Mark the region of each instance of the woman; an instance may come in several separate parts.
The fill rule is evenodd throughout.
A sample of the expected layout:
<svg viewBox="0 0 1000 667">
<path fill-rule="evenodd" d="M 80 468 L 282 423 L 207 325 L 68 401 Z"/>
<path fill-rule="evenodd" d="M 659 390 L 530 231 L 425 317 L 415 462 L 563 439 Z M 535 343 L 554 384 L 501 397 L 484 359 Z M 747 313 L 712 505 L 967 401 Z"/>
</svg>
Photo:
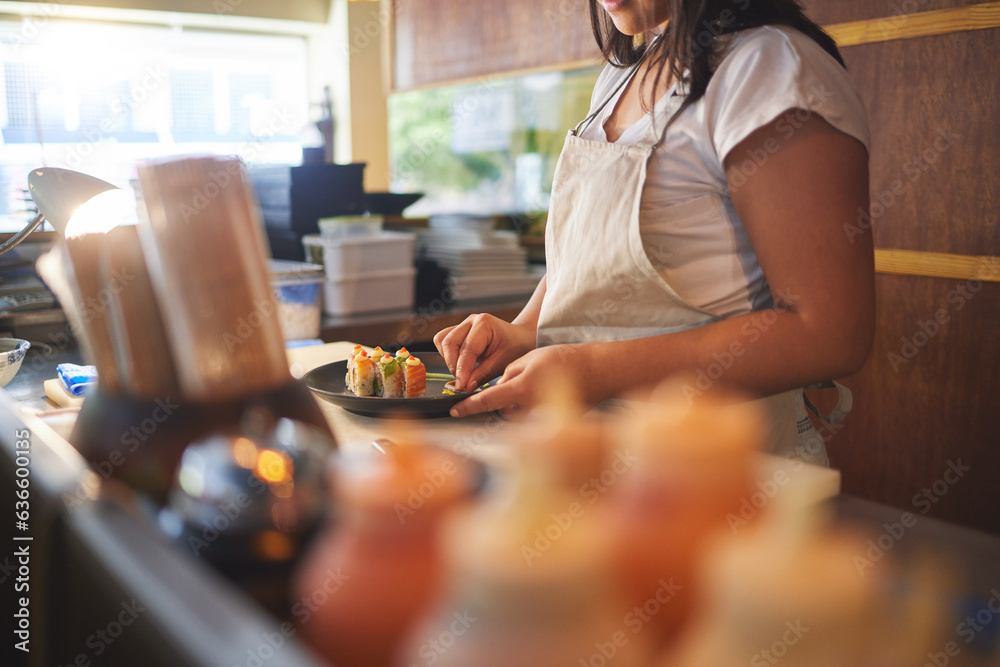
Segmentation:
<svg viewBox="0 0 1000 667">
<path fill-rule="evenodd" d="M 773 450 L 825 464 L 823 446 L 802 448 L 806 438 L 817 440 L 803 406 L 802 387 L 857 372 L 870 352 L 874 326 L 874 269 L 871 237 L 846 233 L 868 207 L 868 130 L 864 107 L 830 38 L 805 18 L 795 0 L 600 0 L 589 1 L 596 38 L 609 62 L 595 86 L 591 115 L 568 137 L 556 171 L 546 238 L 547 274 L 520 315 L 510 324 L 481 313 L 437 334 L 434 342 L 456 375 L 458 387 L 472 388 L 503 371 L 500 383 L 457 404 L 454 415 L 531 405 L 542 374 L 559 364 L 584 391 L 590 404 L 682 371 L 699 379 L 687 388 L 697 394 L 721 383 L 762 398 L 773 419 Z M 646 47 L 633 47 L 633 34 L 659 33 Z"/>
</svg>

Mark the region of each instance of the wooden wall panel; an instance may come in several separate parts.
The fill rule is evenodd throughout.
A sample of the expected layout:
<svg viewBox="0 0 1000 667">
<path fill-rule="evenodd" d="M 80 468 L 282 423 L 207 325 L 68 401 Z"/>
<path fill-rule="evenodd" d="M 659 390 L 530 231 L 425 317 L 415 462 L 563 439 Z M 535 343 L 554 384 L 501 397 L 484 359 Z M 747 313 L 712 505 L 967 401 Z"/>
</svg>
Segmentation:
<svg viewBox="0 0 1000 667">
<path fill-rule="evenodd" d="M 1000 534 L 1000 345 L 996 344 L 1000 326 L 1000 283 L 969 284 L 965 281 L 881 275 L 877 277 L 878 327 L 873 354 L 862 371 L 844 382 L 854 390 L 855 409 L 827 444 L 832 464 L 842 470 L 844 491 L 907 510 L 921 512 L 926 506 L 913 498 L 942 478 L 952 461 L 972 468 L 931 507 L 927 514 Z M 943 310 L 942 320 L 933 336 L 935 316 Z"/>
<path fill-rule="evenodd" d="M 502 2 L 457 2 L 453 0 L 393 0 L 395 11 L 394 88 L 398 90 L 458 79 L 464 79 L 505 71 L 537 68 L 590 59 L 596 60 L 599 56 L 590 28 L 586 0 L 506 0 Z"/>
<path fill-rule="evenodd" d="M 844 491 L 877 501 L 1000 534 L 1000 345 L 1000 284 L 915 276 L 878 275 L 878 327 L 873 355 L 860 373 L 846 381 L 856 392 L 856 408 L 829 443 L 831 462 L 843 471 Z M 868 107 L 873 139 L 871 160 L 874 237 L 878 248 L 996 257 L 1000 252 L 1000 139 L 996 129 L 1000 110 L 1000 66 L 996 58 L 1000 29 L 994 28 L 846 47 L 841 49 Z M 877 0 L 828 2 L 813 1 L 814 16 L 824 24 L 896 16 L 914 3 Z M 939 491 L 950 461 L 971 468 L 932 505 L 920 496 L 937 481 Z M 950 0 L 929 0 L 917 4 L 926 11 L 982 3 Z M 999 263 L 982 260 L 983 275 L 995 275 Z"/>
<path fill-rule="evenodd" d="M 392 45 L 394 51 L 392 89 L 403 90 L 497 73 L 575 64 L 599 58 L 590 30 L 586 0 L 508 0 L 502 3 L 466 2 L 455 0 L 383 0 L 392 10 L 394 29 Z M 862 20 L 884 20 L 888 26 L 897 26 L 906 17 L 918 13 L 984 4 L 980 0 L 807 0 L 804 4 L 810 17 L 824 26 Z"/>
<path fill-rule="evenodd" d="M 873 222 L 877 247 L 966 254 L 997 255 L 1000 251 L 1000 133 L 996 130 L 1000 112 L 1000 69 L 996 65 L 999 30 L 985 30 L 843 48 L 844 57 L 868 107 L 873 141 L 871 158 Z"/>
<path fill-rule="evenodd" d="M 822 25 L 862 20 L 889 18 L 916 13 L 979 4 L 983 0 L 803 0 L 802 3 L 811 19 Z"/>
</svg>

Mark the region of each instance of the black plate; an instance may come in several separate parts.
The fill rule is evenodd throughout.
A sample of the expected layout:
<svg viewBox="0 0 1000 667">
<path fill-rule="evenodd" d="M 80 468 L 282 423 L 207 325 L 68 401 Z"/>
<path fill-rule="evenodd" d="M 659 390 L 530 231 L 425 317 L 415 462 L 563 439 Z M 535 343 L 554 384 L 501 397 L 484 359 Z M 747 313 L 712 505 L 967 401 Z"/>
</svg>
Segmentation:
<svg viewBox="0 0 1000 667">
<path fill-rule="evenodd" d="M 445 394 L 445 384 L 454 378 L 441 356 L 435 353 L 422 353 L 416 356 L 425 364 L 427 372 L 427 396 L 419 398 L 400 398 L 360 397 L 347 390 L 345 378 L 347 366 L 347 360 L 327 364 L 314 369 L 304 376 L 303 383 L 323 399 L 357 414 L 374 417 L 391 417 L 395 416 L 428 418 L 449 416 L 449 411 L 452 406 L 467 397 L 467 394 Z"/>
</svg>

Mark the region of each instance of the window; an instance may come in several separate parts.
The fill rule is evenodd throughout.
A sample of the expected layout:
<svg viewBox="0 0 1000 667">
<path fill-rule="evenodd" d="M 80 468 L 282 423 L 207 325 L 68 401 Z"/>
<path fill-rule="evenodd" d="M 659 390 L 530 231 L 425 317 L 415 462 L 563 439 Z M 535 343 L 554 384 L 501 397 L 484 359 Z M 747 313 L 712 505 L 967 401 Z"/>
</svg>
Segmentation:
<svg viewBox="0 0 1000 667">
<path fill-rule="evenodd" d="M 297 163 L 301 159 L 299 133 L 308 122 L 307 51 L 305 38 L 216 32 L 168 27 L 124 25 L 52 20 L 41 25 L 29 18 L 22 22 L 0 22 L 0 136 L 3 146 L 0 155 L 0 214 L 24 220 L 22 193 L 29 169 L 40 166 L 61 167 L 85 172 L 118 184 L 127 183 L 138 160 L 180 154 L 237 154 L 250 163 Z"/>
<path fill-rule="evenodd" d="M 408 216 L 450 212 L 490 214 L 503 213 L 533 213 L 547 210 L 555 166 L 568 130 L 588 113 L 592 88 L 600 71 L 597 67 L 495 80 L 485 78 L 478 83 L 396 93 L 389 99 L 389 134 L 392 190 L 399 192 L 423 192 L 426 196 L 407 211 Z"/>
</svg>

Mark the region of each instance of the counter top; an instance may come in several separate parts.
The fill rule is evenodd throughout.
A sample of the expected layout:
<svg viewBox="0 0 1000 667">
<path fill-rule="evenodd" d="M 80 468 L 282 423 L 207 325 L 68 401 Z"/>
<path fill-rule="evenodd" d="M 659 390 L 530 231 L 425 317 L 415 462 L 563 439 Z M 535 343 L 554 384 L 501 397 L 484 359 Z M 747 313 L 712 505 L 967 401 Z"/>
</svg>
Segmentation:
<svg viewBox="0 0 1000 667">
<path fill-rule="evenodd" d="M 240 592 L 191 556 L 170 545 L 151 522 L 140 520 L 142 508 L 121 500 L 111 484 L 110 493 L 99 496 L 84 481 L 97 477 L 65 440 L 72 426 L 73 410 L 38 412 L 45 407 L 41 386 L 61 360 L 79 360 L 74 349 L 54 353 L 36 352 L 42 361 L 27 364 L 7 392 L 0 392 L 0 429 L 12 434 L 25 427 L 32 429 L 32 485 L 42 497 L 32 500 L 32 533 L 38 536 L 62 526 L 59 540 L 72 548 L 51 556 L 70 574 L 54 574 L 39 590 L 61 590 L 56 598 L 69 610 L 60 614 L 82 614 L 86 621 L 98 585 L 103 596 L 151 600 L 155 612 L 145 619 L 152 634 L 141 639 L 133 633 L 129 637 L 163 647 L 162 659 L 147 664 L 245 664 L 247 647 L 258 646 L 260 637 L 283 626 Z M 1000 539 L 921 516 L 909 522 L 902 511 L 855 498 L 837 496 L 831 505 L 842 523 L 856 525 L 871 536 L 872 553 L 858 556 L 872 559 L 891 549 L 908 560 L 913 555 L 933 552 L 945 556 L 968 595 L 962 603 L 978 610 L 1000 586 Z M 434 419 L 415 422 L 376 419 L 352 414 L 335 405 L 319 401 L 343 452 L 370 452 L 372 440 L 417 427 L 429 441 L 501 467 L 509 461 L 503 438 L 510 425 L 495 413 L 460 419 Z M 354 346 L 350 341 L 289 350 L 289 366 L 298 378 L 314 367 L 344 359 Z M 837 495 L 840 480 L 838 472 L 807 466 L 803 468 L 827 498 Z M 314 665 L 314 659 L 288 634 L 289 650 L 284 653 L 283 665 Z M 775 471 L 786 463 L 774 457 L 762 457 L 759 467 L 759 481 L 775 479 Z M 9 466 L 14 446 L 4 438 L 0 445 L 9 460 L 0 457 L 0 471 Z M 66 499 L 79 496 L 88 503 L 70 509 Z M 71 574 L 85 571 L 94 581 L 87 584 Z M 58 613 L 49 607 L 37 617 Z M 92 630 L 85 621 L 78 630 Z"/>
</svg>

